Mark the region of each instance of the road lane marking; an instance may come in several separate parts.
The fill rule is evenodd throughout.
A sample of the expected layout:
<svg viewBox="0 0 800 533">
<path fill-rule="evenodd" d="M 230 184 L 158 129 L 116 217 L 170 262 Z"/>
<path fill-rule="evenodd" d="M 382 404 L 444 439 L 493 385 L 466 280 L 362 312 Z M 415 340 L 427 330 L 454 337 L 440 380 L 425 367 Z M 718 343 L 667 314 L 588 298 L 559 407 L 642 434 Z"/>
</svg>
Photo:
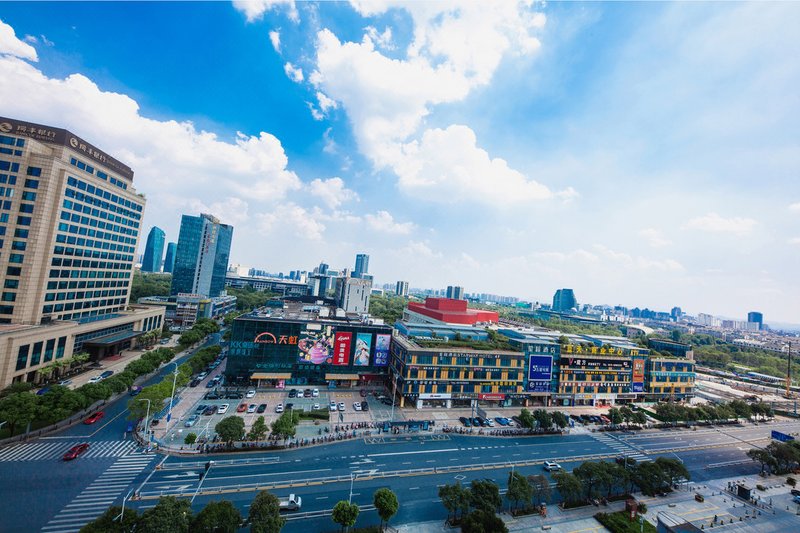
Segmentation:
<svg viewBox="0 0 800 533">
<path fill-rule="evenodd" d="M 396 452 L 392 452 L 372 454 L 368 454 L 368 457 L 398 456 L 399 455 L 425 454 L 434 453 L 442 453 L 460 451 L 458 448 L 451 448 L 447 449 L 442 449 L 424 450 L 414 451 Z"/>
</svg>

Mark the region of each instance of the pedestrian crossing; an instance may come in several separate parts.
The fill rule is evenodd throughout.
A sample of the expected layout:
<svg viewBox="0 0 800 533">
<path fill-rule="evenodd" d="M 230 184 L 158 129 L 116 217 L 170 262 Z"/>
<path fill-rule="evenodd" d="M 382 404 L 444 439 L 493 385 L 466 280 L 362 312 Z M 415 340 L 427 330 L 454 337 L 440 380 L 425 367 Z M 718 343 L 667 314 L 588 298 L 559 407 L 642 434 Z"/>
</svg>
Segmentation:
<svg viewBox="0 0 800 533">
<path fill-rule="evenodd" d="M 16 444 L 0 450 L 0 462 L 21 461 L 38 461 L 60 459 L 65 452 L 83 441 L 65 441 L 42 440 L 33 442 Z M 95 458 L 104 458 L 123 457 L 136 449 L 137 443 L 132 440 L 120 441 L 89 441 L 90 447 L 87 451 L 80 455 L 79 460 Z"/>
<path fill-rule="evenodd" d="M 127 456 L 120 458 L 91 484 L 87 487 L 42 528 L 42 533 L 70 533 L 79 531 L 82 527 L 102 514 L 115 502 L 126 496 L 132 488 L 132 482 L 159 456 L 134 453 Z"/>
<path fill-rule="evenodd" d="M 639 449 L 626 442 L 611 436 L 609 434 L 602 432 L 591 433 L 591 435 L 594 439 L 611 448 L 621 456 L 633 459 L 637 462 L 647 462 L 652 460 Z"/>
</svg>

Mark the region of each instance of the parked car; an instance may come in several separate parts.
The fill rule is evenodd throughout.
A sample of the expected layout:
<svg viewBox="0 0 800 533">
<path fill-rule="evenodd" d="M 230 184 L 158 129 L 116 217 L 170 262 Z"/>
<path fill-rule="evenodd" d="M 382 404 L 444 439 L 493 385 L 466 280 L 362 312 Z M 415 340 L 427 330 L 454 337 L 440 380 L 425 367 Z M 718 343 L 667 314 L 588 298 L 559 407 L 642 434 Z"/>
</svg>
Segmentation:
<svg viewBox="0 0 800 533">
<path fill-rule="evenodd" d="M 496 416 L 495 421 L 502 426 L 507 426 L 509 425 L 509 421 L 507 418 L 503 417 L 497 417 Z"/>
<path fill-rule="evenodd" d="M 319 410 L 321 407 L 319 403 L 314 403 L 312 407 L 313 410 Z"/>
<path fill-rule="evenodd" d="M 288 394 L 288 398 L 296 398 L 297 396 L 298 391 L 295 389 L 291 389 Z"/>
<path fill-rule="evenodd" d="M 216 380 L 211 380 L 206 384 L 206 388 L 214 388 L 217 384 Z"/>
<path fill-rule="evenodd" d="M 190 380 L 189 387 L 193 388 L 198 386 L 200 384 L 200 380 L 196 378 L 191 381 Z"/>
<path fill-rule="evenodd" d="M 341 411 L 345 411 L 345 404 L 343 402 L 339 402 L 338 405 L 338 410 Z"/>
<path fill-rule="evenodd" d="M 246 409 L 249 414 L 255 413 L 257 406 L 256 404 L 250 404 Z"/>
<path fill-rule="evenodd" d="M 544 469 L 547 471 L 556 471 L 561 469 L 561 467 L 557 462 L 545 461 L 544 464 Z"/>
<path fill-rule="evenodd" d="M 356 411 L 362 411 L 361 402 L 354 402 L 353 405 L 353 409 Z"/>
<path fill-rule="evenodd" d="M 331 412 L 336 411 L 337 411 L 337 405 L 335 402 L 331 401 L 329 405 L 329 409 Z"/>
<path fill-rule="evenodd" d="M 44 387 L 36 392 L 36 395 L 41 395 L 39 396 L 46 394 L 51 389 L 48 387 Z"/>
<path fill-rule="evenodd" d="M 361 389 L 360 392 L 360 396 L 363 397 L 367 397 L 367 393 L 366 389 Z"/>
<path fill-rule="evenodd" d="M 129 394 L 129 396 L 134 397 L 141 393 L 142 389 L 142 387 L 140 386 L 133 386 Z"/>
<path fill-rule="evenodd" d="M 159 425 L 160 421 L 160 419 L 155 419 L 155 418 L 151 420 L 150 425 L 152 427 Z"/>
<path fill-rule="evenodd" d="M 201 372 L 197 377 L 197 379 L 202 381 L 204 379 L 208 376 L 208 373 L 206 372 Z"/>
<path fill-rule="evenodd" d="M 70 379 L 67 379 L 59 381 L 58 385 L 63 386 L 67 386 L 71 384 L 72 382 L 72 380 Z"/>
<path fill-rule="evenodd" d="M 362 411 L 369 411 L 369 405 L 367 401 L 362 401 L 361 404 Z"/>
<path fill-rule="evenodd" d="M 253 398 L 256 394 L 256 391 L 252 389 L 246 392 L 245 397 L 249 399 L 249 398 Z"/>
<path fill-rule="evenodd" d="M 246 411 L 248 406 L 247 405 L 246 403 L 242 403 L 238 405 L 236 411 L 237 413 L 241 413 Z"/>
<path fill-rule="evenodd" d="M 276 413 L 283 413 L 284 411 L 284 407 L 282 403 L 278 403 L 280 404 L 276 405 L 275 410 Z"/>
<path fill-rule="evenodd" d="M 258 413 L 263 413 L 265 412 L 267 408 L 267 404 L 265 403 L 259 405 L 256 411 Z"/>
<path fill-rule="evenodd" d="M 219 406 L 218 410 L 218 414 L 225 414 L 227 411 L 229 407 L 229 404 L 226 403 Z"/>
<path fill-rule="evenodd" d="M 489 418 L 484 418 L 485 421 L 489 427 L 495 427 L 495 421 Z"/>
<path fill-rule="evenodd" d="M 225 394 L 225 399 L 229 399 L 238 400 L 243 399 L 244 395 L 240 392 L 229 392 Z"/>
<path fill-rule="evenodd" d="M 522 427 L 522 423 L 520 418 L 516 415 L 511 417 L 511 420 L 517 424 L 517 427 Z"/>
<path fill-rule="evenodd" d="M 319 389 L 315 388 L 312 391 L 312 397 L 319 397 L 320 394 Z"/>
<path fill-rule="evenodd" d="M 303 397 L 308 398 L 312 397 L 312 393 L 311 389 L 305 389 L 303 393 Z"/>
<path fill-rule="evenodd" d="M 110 377 L 114 374 L 114 371 L 108 370 L 101 373 L 100 376 L 102 379 L 106 379 Z"/>
<path fill-rule="evenodd" d="M 90 448 L 90 444 L 86 443 L 82 443 L 72 447 L 63 455 L 62 459 L 65 461 L 73 460 Z"/>
<path fill-rule="evenodd" d="M 286 404 L 285 405 L 285 409 L 288 410 L 292 410 L 294 408 L 294 404 L 290 402 Z"/>
<path fill-rule="evenodd" d="M 99 383 L 103 378 L 99 375 L 97 376 L 95 376 L 90 379 L 89 379 L 88 383 Z"/>
<path fill-rule="evenodd" d="M 87 418 L 84 422 L 84 424 L 93 424 L 97 422 L 104 417 L 104 411 L 100 411 L 93 414 Z"/>
<path fill-rule="evenodd" d="M 798 489 L 793 489 L 790 491 L 791 495 L 796 496 L 800 496 L 800 490 Z"/>
<path fill-rule="evenodd" d="M 471 427 L 472 425 L 471 421 L 469 418 L 462 416 L 463 417 L 459 417 L 459 421 L 466 427 Z"/>
<path fill-rule="evenodd" d="M 184 426 L 188 428 L 194 426 L 197 422 L 199 420 L 199 416 L 197 415 L 191 415 L 191 416 L 187 418 L 184 424 Z"/>
<path fill-rule="evenodd" d="M 202 414 L 203 412 L 208 406 L 204 404 L 200 404 L 195 410 L 195 414 Z"/>
<path fill-rule="evenodd" d="M 203 415 L 208 416 L 210 416 L 216 414 L 219 408 L 215 405 L 210 405 L 203 411 Z"/>
</svg>

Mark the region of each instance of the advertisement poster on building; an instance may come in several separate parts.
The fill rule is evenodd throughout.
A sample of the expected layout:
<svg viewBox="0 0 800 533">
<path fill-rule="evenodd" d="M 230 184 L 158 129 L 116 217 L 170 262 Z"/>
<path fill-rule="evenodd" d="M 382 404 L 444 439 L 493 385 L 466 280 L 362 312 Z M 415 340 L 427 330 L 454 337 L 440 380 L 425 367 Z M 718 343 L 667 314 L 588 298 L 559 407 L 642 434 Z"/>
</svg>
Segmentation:
<svg viewBox="0 0 800 533">
<path fill-rule="evenodd" d="M 546 355 L 529 355 L 528 384 L 527 388 L 528 392 L 550 392 L 550 388 L 552 375 L 552 356 Z"/>
<path fill-rule="evenodd" d="M 349 364 L 350 352 L 353 332 L 337 332 L 335 336 L 333 364 L 341 366 Z"/>
<path fill-rule="evenodd" d="M 333 340 L 333 335 L 332 326 L 326 326 L 316 331 L 307 329 L 301 333 L 298 343 L 299 355 L 299 362 L 304 363 L 320 364 L 332 362 Z"/>
<path fill-rule="evenodd" d="M 633 359 L 632 392 L 643 392 L 644 378 L 644 373 L 645 363 L 643 359 Z"/>
<path fill-rule="evenodd" d="M 391 339 L 391 334 L 376 334 L 375 356 L 375 360 L 374 362 L 375 366 L 387 366 L 389 358 L 389 351 Z"/>
<path fill-rule="evenodd" d="M 356 337 L 354 363 L 355 366 L 368 366 L 370 359 L 370 349 L 372 338 L 372 334 L 366 333 L 358 333 Z"/>
</svg>

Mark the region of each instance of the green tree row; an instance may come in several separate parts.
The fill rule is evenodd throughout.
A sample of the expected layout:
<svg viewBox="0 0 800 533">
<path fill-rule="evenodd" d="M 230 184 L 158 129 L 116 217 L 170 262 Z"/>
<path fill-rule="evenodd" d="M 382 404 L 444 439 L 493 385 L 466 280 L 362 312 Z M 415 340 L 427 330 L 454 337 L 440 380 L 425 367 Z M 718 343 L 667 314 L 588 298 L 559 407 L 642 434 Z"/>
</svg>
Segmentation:
<svg viewBox="0 0 800 533">
<path fill-rule="evenodd" d="M 24 430 L 29 423 L 33 426 L 43 427 L 61 421 L 101 400 L 106 400 L 114 394 L 122 393 L 130 389 L 137 377 L 151 372 L 174 357 L 174 351 L 168 348 L 160 348 L 143 354 L 139 359 L 128 364 L 123 371 L 97 383 L 87 383 L 73 390 L 63 386 L 56 385 L 50 386 L 45 394 L 38 395 L 31 392 L 32 384 L 28 383 L 13 384 L 0 392 L 0 420 L 8 423 L 9 435 L 14 435 L 17 430 Z"/>
<path fill-rule="evenodd" d="M 502 507 L 502 499 L 498 485 L 488 478 L 483 480 L 473 480 L 468 488 L 463 486 L 459 482 L 439 487 L 438 495 L 448 513 L 448 523 L 461 525 L 462 533 L 482 533 L 486 532 L 501 533 L 507 533 L 508 530 L 503 521 L 497 515 L 497 511 Z"/>
<path fill-rule="evenodd" d="M 131 286 L 130 302 L 137 302 L 139 298 L 153 296 L 168 296 L 170 292 L 172 278 L 172 274 L 153 273 L 143 272 L 136 270 L 134 273 Z"/>
<path fill-rule="evenodd" d="M 218 323 L 213 320 L 206 318 L 202 318 L 197 320 L 191 329 L 183 333 L 178 340 L 178 344 L 182 350 L 203 340 L 207 336 L 220 330 Z"/>
<path fill-rule="evenodd" d="M 660 403 L 655 407 L 655 412 L 658 418 L 666 422 L 680 422 L 705 421 L 714 422 L 728 420 L 736 418 L 744 418 L 748 419 L 752 416 L 772 417 L 774 414 L 772 408 L 764 402 L 760 402 L 749 404 L 741 400 L 733 400 L 733 401 L 716 405 L 708 404 L 693 407 L 670 402 Z"/>
<path fill-rule="evenodd" d="M 247 312 L 265 305 L 268 300 L 280 295 L 269 291 L 258 290 L 248 285 L 243 288 L 226 287 L 227 295 L 237 296 L 237 310 Z"/>
<path fill-rule="evenodd" d="M 800 469 L 800 442 L 794 440 L 787 442 L 772 442 L 765 448 L 753 448 L 747 452 L 748 457 L 761 464 L 761 472 L 771 472 L 777 474 L 786 474 Z"/>
<path fill-rule="evenodd" d="M 391 325 L 401 318 L 404 310 L 407 306 L 409 300 L 401 296 L 387 295 L 373 295 L 370 297 L 369 312 L 372 316 L 383 319 L 385 323 Z"/>
</svg>

